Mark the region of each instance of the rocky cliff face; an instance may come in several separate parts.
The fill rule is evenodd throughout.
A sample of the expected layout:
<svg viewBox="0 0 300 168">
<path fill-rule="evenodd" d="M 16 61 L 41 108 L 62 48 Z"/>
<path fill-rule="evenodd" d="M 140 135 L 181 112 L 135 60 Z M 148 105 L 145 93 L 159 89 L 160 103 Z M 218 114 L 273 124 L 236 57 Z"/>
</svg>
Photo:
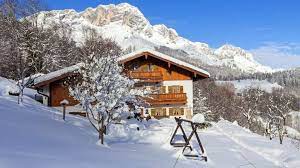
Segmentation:
<svg viewBox="0 0 300 168">
<path fill-rule="evenodd" d="M 42 12 L 38 14 L 38 22 L 45 25 L 56 24 L 63 24 L 72 29 L 72 33 L 71 36 L 78 42 L 83 41 L 85 32 L 88 28 L 94 30 L 100 35 L 114 39 L 117 42 L 125 49 L 130 46 L 136 49 L 143 48 L 153 48 L 159 46 L 165 46 L 174 49 L 179 49 L 184 51 L 190 55 L 193 59 L 197 59 L 203 63 L 210 65 L 217 66 L 225 65 L 231 68 L 251 73 L 256 72 L 269 72 L 273 70 L 258 63 L 253 59 L 252 54 L 238 47 L 230 45 L 224 45 L 217 49 L 210 48 L 208 44 L 197 42 L 193 42 L 178 35 L 176 30 L 169 28 L 162 24 L 156 25 L 151 25 L 138 8 L 126 3 L 122 3 L 117 5 L 100 5 L 95 8 L 89 8 L 79 13 L 73 10 L 58 10 L 46 12 Z"/>
</svg>

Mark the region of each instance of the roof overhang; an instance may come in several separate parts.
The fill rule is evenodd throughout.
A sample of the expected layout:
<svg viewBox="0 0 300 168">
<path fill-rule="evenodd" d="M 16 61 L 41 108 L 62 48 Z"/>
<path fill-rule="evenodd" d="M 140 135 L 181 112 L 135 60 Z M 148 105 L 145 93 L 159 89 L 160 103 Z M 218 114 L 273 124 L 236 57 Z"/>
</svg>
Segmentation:
<svg viewBox="0 0 300 168">
<path fill-rule="evenodd" d="M 55 81 L 57 81 L 77 74 L 76 70 L 77 71 L 78 71 L 82 65 L 82 63 L 81 63 L 68 67 L 52 72 L 49 73 L 36 78 L 35 79 L 33 84 L 33 88 L 38 88 L 49 84 Z"/>
<path fill-rule="evenodd" d="M 210 74 L 206 71 L 195 66 L 175 58 L 159 52 L 157 51 L 146 49 L 142 49 L 120 57 L 118 59 L 119 64 L 123 64 L 130 61 L 143 56 L 150 56 L 160 60 L 168 63 L 168 64 L 177 66 L 193 73 L 195 77 L 198 75 L 204 78 L 206 78 L 210 77 Z M 34 81 L 33 88 L 38 88 L 49 84 L 50 83 L 76 74 L 76 70 L 77 72 L 83 64 L 79 62 L 79 64 L 64 68 L 60 70 L 48 73 L 37 78 Z"/>
<path fill-rule="evenodd" d="M 143 56 L 150 56 L 163 61 L 171 64 L 177 66 L 194 73 L 196 75 L 198 75 L 205 78 L 209 78 L 210 76 L 210 74 L 208 72 L 193 65 L 175 58 L 159 52 L 146 49 L 142 49 L 144 50 L 139 50 L 135 52 L 119 57 L 118 61 L 122 64 Z"/>
</svg>

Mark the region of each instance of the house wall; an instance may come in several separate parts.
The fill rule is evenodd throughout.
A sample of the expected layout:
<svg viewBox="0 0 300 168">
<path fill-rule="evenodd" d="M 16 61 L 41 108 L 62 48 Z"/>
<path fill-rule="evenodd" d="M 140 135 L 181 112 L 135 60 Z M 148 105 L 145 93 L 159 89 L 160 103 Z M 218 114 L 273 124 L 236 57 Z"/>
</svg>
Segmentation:
<svg viewBox="0 0 300 168">
<path fill-rule="evenodd" d="M 68 100 L 69 104 L 69 106 L 73 106 L 78 104 L 79 102 L 74 99 L 74 98 L 70 96 L 68 87 L 63 84 L 64 82 L 64 80 L 61 80 L 50 83 L 50 97 L 51 95 L 50 102 L 50 106 L 56 107 L 61 106 L 60 103 L 62 101 L 65 99 Z"/>
<path fill-rule="evenodd" d="M 149 115 L 151 113 L 151 109 L 160 108 L 161 108 L 165 109 L 166 115 L 166 116 L 173 117 L 180 117 L 189 119 L 192 117 L 193 113 L 193 81 L 191 80 L 172 80 L 170 81 L 164 81 L 162 82 L 162 86 L 166 86 L 166 93 L 168 93 L 168 87 L 171 86 L 183 86 L 183 93 L 186 93 L 187 97 L 187 103 L 183 105 L 174 105 L 172 104 L 168 105 L 164 105 L 147 108 L 144 110 L 148 111 Z M 184 110 L 184 115 L 182 115 L 170 116 L 170 112 L 169 112 L 171 108 L 175 108 L 179 109 L 183 108 Z"/>
<path fill-rule="evenodd" d="M 179 115 L 180 117 L 187 118 L 191 118 L 193 111 L 193 73 L 182 68 L 172 65 L 167 62 L 162 61 L 156 58 L 149 56 L 146 59 L 145 55 L 144 57 L 140 57 L 125 63 L 125 71 L 133 71 L 131 70 L 138 71 L 158 71 L 162 72 L 163 77 L 163 81 L 160 84 L 160 86 L 166 86 L 166 93 L 168 93 L 168 87 L 171 86 L 183 86 L 183 93 L 186 93 L 187 97 L 187 103 L 183 105 L 177 105 L 173 104 L 169 105 L 164 105 L 147 108 L 143 109 L 146 111 L 150 114 L 151 113 L 151 109 L 158 108 L 164 108 L 165 110 L 166 115 L 169 116 L 169 112 L 170 108 L 183 108 L 184 110 L 184 115 Z M 148 84 L 144 84 L 145 86 Z"/>
<path fill-rule="evenodd" d="M 39 89 L 39 93 L 40 93 L 44 94 L 42 95 L 43 99 L 43 104 L 48 106 L 49 104 L 49 99 L 48 101 L 50 94 L 50 92 L 49 85 L 46 85 L 44 86 Z"/>
<path fill-rule="evenodd" d="M 163 86 L 168 86 L 166 87 L 176 85 L 183 86 L 183 92 L 186 93 L 187 97 L 187 103 L 185 107 L 186 109 L 190 109 L 193 115 L 193 81 L 191 80 L 173 80 L 171 81 L 163 81 Z M 167 90 L 168 92 L 168 89 Z"/>
<path fill-rule="evenodd" d="M 138 87 L 145 87 L 146 85 L 153 86 L 153 85 L 158 87 L 162 86 L 166 86 L 166 93 L 168 93 L 168 86 L 183 86 L 183 93 L 186 93 L 187 99 L 186 103 L 161 104 L 148 108 L 144 108 L 144 112 L 150 110 L 154 108 L 164 108 L 167 115 L 170 115 L 170 108 L 180 108 L 184 109 L 184 115 L 177 115 L 185 118 L 191 118 L 193 113 L 193 80 L 202 78 L 194 78 L 194 72 L 189 71 L 183 68 L 173 65 L 172 64 L 158 59 L 150 56 L 144 56 L 135 59 L 128 62 L 124 63 L 124 72 L 135 70 L 138 71 L 158 71 L 162 72 L 163 78 L 162 83 L 161 81 L 152 83 L 143 83 Z M 79 103 L 70 96 L 69 97 L 69 92 L 68 88 L 64 84 L 64 78 L 53 82 L 48 85 L 43 87 L 44 93 L 45 94 L 50 96 L 50 106 L 57 107 L 61 107 L 60 102 L 65 99 L 69 101 L 69 106 L 73 106 Z M 47 98 L 45 97 L 44 103 L 48 102 Z"/>
</svg>

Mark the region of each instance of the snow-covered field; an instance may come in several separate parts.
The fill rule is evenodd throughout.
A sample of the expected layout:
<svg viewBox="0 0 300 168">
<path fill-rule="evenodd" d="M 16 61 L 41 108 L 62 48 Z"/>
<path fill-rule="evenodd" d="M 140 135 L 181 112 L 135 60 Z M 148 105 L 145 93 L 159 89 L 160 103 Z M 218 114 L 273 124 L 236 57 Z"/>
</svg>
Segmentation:
<svg viewBox="0 0 300 168">
<path fill-rule="evenodd" d="M 22 167 L 39 168 L 56 167 L 69 168 L 130 167 L 138 168 L 151 167 L 162 167 L 167 168 L 175 167 L 180 168 L 207 167 L 214 168 L 252 167 L 261 168 L 288 167 L 298 168 L 300 164 L 300 152 L 293 147 L 287 139 L 281 146 L 276 139 L 271 141 L 264 137 L 260 136 L 227 121 L 221 121 L 206 130 L 199 131 L 201 139 L 206 150 L 208 158 L 208 162 L 197 160 L 191 160 L 184 158 L 181 154 L 181 149 L 175 148 L 169 145 L 169 140 L 172 132 L 175 126 L 175 122 L 171 119 L 155 120 L 140 123 L 134 120 L 126 120 L 123 125 L 117 124 L 109 127 L 109 134 L 106 138 L 107 145 L 103 146 L 97 144 L 97 134 L 84 118 L 73 116 L 68 116 L 64 122 L 60 112 L 48 107 L 42 105 L 26 96 L 22 105 L 17 105 L 16 101 L 16 97 L 9 96 L 3 91 L 6 84 L 0 84 L 0 106 L 0 168 L 18 168 Z M 141 131 L 137 131 L 137 125 Z"/>
<path fill-rule="evenodd" d="M 246 89 L 253 88 L 258 88 L 265 91 L 269 93 L 272 92 L 272 89 L 280 89 L 283 87 L 276 83 L 271 83 L 266 80 L 259 80 L 245 79 L 247 80 L 243 80 L 225 81 L 217 81 L 217 84 L 227 84 L 225 83 L 233 84 L 233 85 L 235 89 L 236 93 L 239 93 Z"/>
</svg>

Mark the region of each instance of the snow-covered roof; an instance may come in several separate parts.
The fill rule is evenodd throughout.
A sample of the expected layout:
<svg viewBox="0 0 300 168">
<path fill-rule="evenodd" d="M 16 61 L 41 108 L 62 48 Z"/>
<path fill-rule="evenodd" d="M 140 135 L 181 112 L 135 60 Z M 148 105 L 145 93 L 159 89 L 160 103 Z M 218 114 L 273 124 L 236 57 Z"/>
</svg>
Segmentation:
<svg viewBox="0 0 300 168">
<path fill-rule="evenodd" d="M 171 62 L 171 63 L 189 70 L 192 70 L 198 73 L 202 76 L 204 76 L 209 77 L 210 75 L 208 72 L 195 66 L 177 59 L 154 50 L 146 49 L 142 49 L 120 57 L 118 59 L 119 62 L 126 62 L 127 60 L 131 60 L 141 56 L 145 53 L 148 53 L 157 58 L 163 60 Z M 52 72 L 49 73 L 36 78 L 34 81 L 34 85 L 35 87 L 44 85 L 45 83 L 49 83 L 54 80 L 57 80 L 61 78 L 66 74 L 71 73 L 79 69 L 83 64 L 84 63 L 80 63 L 75 65 L 68 67 Z"/>
<path fill-rule="evenodd" d="M 49 73 L 36 78 L 34 81 L 34 85 L 37 86 L 41 85 L 43 83 L 51 80 L 56 79 L 59 77 L 63 76 L 65 74 L 71 73 L 79 69 L 82 65 L 82 63 L 81 63 L 68 67 L 52 72 Z"/>
<path fill-rule="evenodd" d="M 142 56 L 143 53 L 150 53 L 152 57 L 153 56 L 159 59 L 165 60 L 171 62 L 176 65 L 192 70 L 193 70 L 199 73 L 208 77 L 211 75 L 206 71 L 188 63 L 175 58 L 162 53 L 154 50 L 148 49 L 141 49 L 123 56 L 119 57 L 118 61 L 122 62 L 126 62 L 126 61 L 134 59 L 138 57 Z"/>
</svg>

